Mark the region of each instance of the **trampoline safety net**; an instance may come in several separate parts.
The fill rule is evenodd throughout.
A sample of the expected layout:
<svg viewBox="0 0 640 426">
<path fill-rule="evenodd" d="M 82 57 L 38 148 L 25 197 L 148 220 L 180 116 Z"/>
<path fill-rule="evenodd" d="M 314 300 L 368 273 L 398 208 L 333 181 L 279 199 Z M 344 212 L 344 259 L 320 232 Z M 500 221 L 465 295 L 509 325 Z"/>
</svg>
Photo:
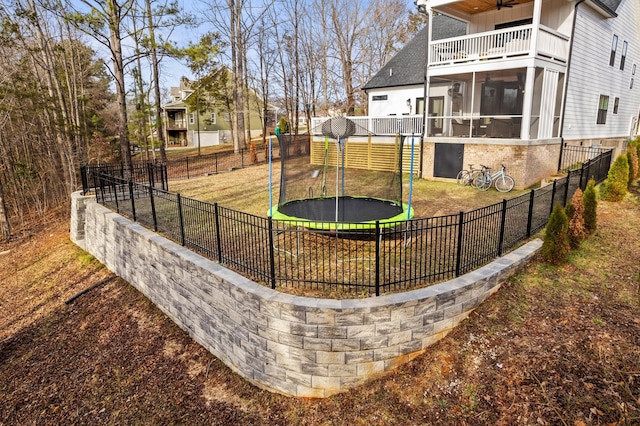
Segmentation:
<svg viewBox="0 0 640 426">
<path fill-rule="evenodd" d="M 332 129 L 325 123 L 323 129 L 324 137 L 296 136 L 285 134 L 278 135 L 281 160 L 281 173 L 278 212 L 288 218 L 324 222 L 333 222 L 358 223 L 388 219 L 402 213 L 402 140 L 398 143 L 389 142 L 384 148 L 385 158 L 381 159 L 388 171 L 379 171 L 367 170 L 366 158 L 368 150 L 368 141 L 348 141 L 348 134 L 355 129 L 343 128 L 342 122 Z M 337 138 L 329 137 L 326 132 L 344 132 Z"/>
</svg>

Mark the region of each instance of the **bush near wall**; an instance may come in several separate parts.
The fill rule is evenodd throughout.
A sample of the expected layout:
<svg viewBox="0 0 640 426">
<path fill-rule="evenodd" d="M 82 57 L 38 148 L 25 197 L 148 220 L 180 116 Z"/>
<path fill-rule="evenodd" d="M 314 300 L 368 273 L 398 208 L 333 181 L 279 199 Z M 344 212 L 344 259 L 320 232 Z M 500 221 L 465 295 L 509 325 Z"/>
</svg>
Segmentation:
<svg viewBox="0 0 640 426">
<path fill-rule="evenodd" d="M 620 155 L 614 162 L 614 163 L 609 171 L 607 179 L 601 186 L 601 198 L 604 200 L 614 202 L 620 201 L 626 196 L 629 180 L 629 163 L 626 155 Z"/>
<path fill-rule="evenodd" d="M 549 263 L 556 265 L 560 265 L 566 261 L 570 248 L 568 228 L 569 221 L 564 209 L 561 205 L 556 204 L 550 217 L 547 226 L 543 244 L 541 249 L 541 253 L 544 259 Z"/>
<path fill-rule="evenodd" d="M 588 183 L 583 194 L 584 214 L 584 220 L 585 232 L 588 234 L 592 234 L 596 231 L 597 225 L 597 196 L 595 188 L 595 182 L 592 178 Z"/>
</svg>

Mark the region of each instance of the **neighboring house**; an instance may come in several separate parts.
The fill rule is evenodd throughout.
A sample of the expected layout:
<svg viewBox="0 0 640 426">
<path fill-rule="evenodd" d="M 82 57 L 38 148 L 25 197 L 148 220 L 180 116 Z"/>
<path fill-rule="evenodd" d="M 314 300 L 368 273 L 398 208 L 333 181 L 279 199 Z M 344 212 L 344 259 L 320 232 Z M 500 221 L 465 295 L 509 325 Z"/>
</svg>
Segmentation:
<svg viewBox="0 0 640 426">
<path fill-rule="evenodd" d="M 163 105 L 165 138 L 168 146 L 188 146 L 197 147 L 199 137 L 201 147 L 218 145 L 225 143 L 231 143 L 231 116 L 226 108 L 218 107 L 199 116 L 193 111 L 189 110 L 189 105 L 185 102 L 188 97 L 193 96 L 193 92 L 183 80 L 178 87 L 171 87 L 170 92 L 171 101 Z M 267 119 L 267 127 L 275 127 L 275 107 L 271 107 L 262 115 L 259 107 L 262 103 L 253 93 L 253 98 L 250 104 L 250 127 L 252 137 L 260 136 L 262 132 L 262 120 Z"/>
<path fill-rule="evenodd" d="M 638 134 L 638 118 L 640 114 L 640 85 L 634 82 L 640 75 L 640 0 L 419 0 L 430 16 L 430 24 L 366 84 L 371 120 L 380 123 L 385 117 L 407 115 L 403 120 L 415 119 L 423 114 L 425 71 L 429 99 L 427 124 L 423 147 L 422 177 L 452 178 L 470 163 L 498 167 L 504 162 L 520 188 L 533 184 L 555 172 L 562 143 L 618 147 L 617 154 L 621 153 L 627 139 Z M 428 65 L 425 70 L 427 35 L 429 40 Z M 411 125 L 411 132 L 422 131 Z"/>
</svg>

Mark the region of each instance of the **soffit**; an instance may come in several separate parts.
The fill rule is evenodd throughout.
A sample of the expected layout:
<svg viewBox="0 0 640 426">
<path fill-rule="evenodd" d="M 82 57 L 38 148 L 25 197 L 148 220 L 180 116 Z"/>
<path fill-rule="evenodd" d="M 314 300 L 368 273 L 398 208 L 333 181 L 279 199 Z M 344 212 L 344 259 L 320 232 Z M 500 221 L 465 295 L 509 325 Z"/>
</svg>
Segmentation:
<svg viewBox="0 0 640 426">
<path fill-rule="evenodd" d="M 446 4 L 447 8 L 453 9 L 462 13 L 471 15 L 474 14 L 486 12 L 497 9 L 498 0 L 462 0 Z M 510 5 L 514 6 L 532 2 L 535 0 L 516 0 Z M 504 5 L 501 10 L 508 9 Z M 503 0 L 504 3 L 508 3 L 509 0 Z"/>
</svg>

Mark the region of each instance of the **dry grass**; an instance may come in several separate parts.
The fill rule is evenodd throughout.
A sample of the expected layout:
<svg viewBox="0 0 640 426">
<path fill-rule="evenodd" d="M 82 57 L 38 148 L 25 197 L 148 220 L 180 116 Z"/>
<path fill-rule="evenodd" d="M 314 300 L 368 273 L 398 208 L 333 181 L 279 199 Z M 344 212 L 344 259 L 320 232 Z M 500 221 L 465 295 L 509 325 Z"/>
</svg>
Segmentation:
<svg viewBox="0 0 640 426">
<path fill-rule="evenodd" d="M 170 182 L 169 189 L 173 192 L 178 192 L 185 196 L 208 202 L 216 202 L 223 206 L 261 216 L 266 216 L 269 209 L 269 172 L 268 165 L 260 165 L 230 172 L 196 178 L 188 180 Z M 512 198 L 525 192 L 515 190 L 506 194 L 500 193 L 494 189 L 484 192 L 478 191 L 468 186 L 464 187 L 448 182 L 414 179 L 412 206 L 415 211 L 415 217 L 427 217 L 444 215 L 472 210 L 476 208 L 499 202 L 506 198 Z M 272 176 L 273 185 L 273 204 L 278 202 L 280 171 L 279 164 L 274 164 Z M 405 175 L 404 179 L 403 198 L 406 203 L 409 192 L 408 179 Z"/>
</svg>

